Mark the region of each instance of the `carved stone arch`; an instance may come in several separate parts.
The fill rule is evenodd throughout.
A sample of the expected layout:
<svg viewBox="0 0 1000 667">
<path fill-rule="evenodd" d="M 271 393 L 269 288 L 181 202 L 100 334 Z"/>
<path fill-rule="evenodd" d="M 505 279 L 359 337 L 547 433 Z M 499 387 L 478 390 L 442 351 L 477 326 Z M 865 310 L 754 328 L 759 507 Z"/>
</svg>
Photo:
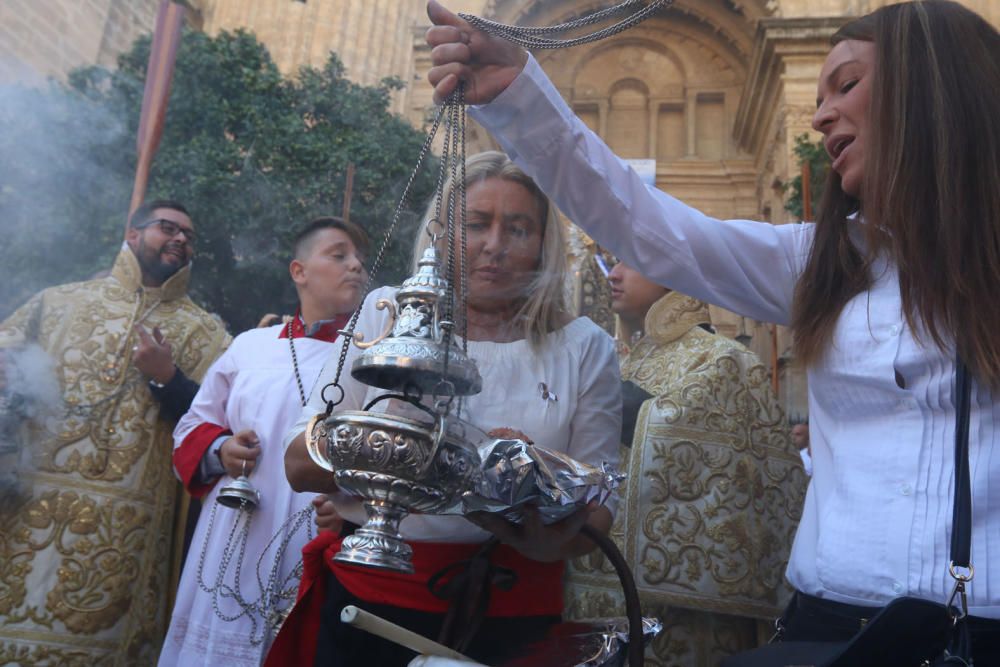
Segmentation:
<svg viewBox="0 0 1000 667">
<path fill-rule="evenodd" d="M 746 69 L 747 59 L 724 40 L 720 40 L 718 34 L 702 23 L 685 20 L 680 21 L 654 20 L 647 25 L 639 26 L 629 33 L 630 38 L 657 44 L 659 48 L 670 54 L 676 59 L 682 61 L 677 54 L 682 50 L 680 45 L 692 43 L 708 57 L 719 64 L 719 69 L 730 69 L 742 76 Z M 681 64 L 690 75 L 690 68 L 686 63 Z"/>
<path fill-rule="evenodd" d="M 632 35 L 627 35 L 593 45 L 588 50 L 580 52 L 579 56 L 572 60 L 568 55 L 564 62 L 565 70 L 558 78 L 567 92 L 576 92 L 583 72 L 589 65 L 603 56 L 624 49 L 631 49 L 636 52 L 649 51 L 667 60 L 679 74 L 681 83 L 686 77 L 686 67 L 682 59 L 673 51 L 660 41 Z M 602 91 L 606 94 L 610 93 L 610 87 Z M 549 59 L 540 60 L 544 66 Z"/>
<path fill-rule="evenodd" d="M 625 76 L 612 82 L 607 91 L 610 97 L 627 90 L 637 91 L 640 95 L 647 96 L 650 94 L 650 89 L 646 82 L 638 78 L 629 76 Z"/>
</svg>

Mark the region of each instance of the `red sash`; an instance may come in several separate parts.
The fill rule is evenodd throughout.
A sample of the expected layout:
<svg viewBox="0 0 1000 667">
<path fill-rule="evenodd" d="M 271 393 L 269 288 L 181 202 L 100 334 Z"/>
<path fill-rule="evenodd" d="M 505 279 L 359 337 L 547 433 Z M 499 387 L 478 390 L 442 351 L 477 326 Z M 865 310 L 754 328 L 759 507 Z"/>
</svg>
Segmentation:
<svg viewBox="0 0 1000 667">
<path fill-rule="evenodd" d="M 445 614 L 450 601 L 433 596 L 427 584 L 429 579 L 448 565 L 470 559 L 482 545 L 441 543 L 411 542 L 415 572 L 411 575 L 338 563 L 331 560 L 340 549 L 343 538 L 332 532 L 323 532 L 303 548 L 303 571 L 297 602 L 270 649 L 263 667 L 283 667 L 287 665 L 313 665 L 321 612 L 325 600 L 327 576 L 332 573 L 351 594 L 364 601 L 427 612 Z M 542 563 L 528 559 L 506 545 L 498 545 L 491 556 L 490 563 L 513 570 L 517 575 L 516 583 L 508 590 L 494 588 L 491 593 L 487 617 L 562 615 L 564 562 Z"/>
</svg>

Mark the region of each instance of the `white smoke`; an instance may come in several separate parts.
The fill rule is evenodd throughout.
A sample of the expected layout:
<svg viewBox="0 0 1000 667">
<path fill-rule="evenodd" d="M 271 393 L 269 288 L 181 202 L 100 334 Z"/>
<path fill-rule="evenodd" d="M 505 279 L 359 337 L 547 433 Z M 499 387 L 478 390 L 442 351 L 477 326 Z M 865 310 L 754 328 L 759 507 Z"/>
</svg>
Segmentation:
<svg viewBox="0 0 1000 667">
<path fill-rule="evenodd" d="M 25 492 L 20 473 L 30 464 L 30 453 L 26 446 L 26 424 L 30 421 L 38 421 L 58 413 L 62 404 L 61 389 L 51 357 L 38 344 L 30 344 L 21 348 L 0 350 L 0 502 L 9 502 Z"/>
</svg>

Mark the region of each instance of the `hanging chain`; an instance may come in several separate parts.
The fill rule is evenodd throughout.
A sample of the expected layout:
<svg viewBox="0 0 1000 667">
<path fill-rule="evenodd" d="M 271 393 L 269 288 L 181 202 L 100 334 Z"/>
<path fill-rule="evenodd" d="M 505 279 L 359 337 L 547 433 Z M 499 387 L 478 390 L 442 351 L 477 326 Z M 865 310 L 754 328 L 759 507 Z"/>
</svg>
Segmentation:
<svg viewBox="0 0 1000 667">
<path fill-rule="evenodd" d="M 293 339 L 293 319 L 287 323 L 287 334 L 293 365 L 294 373 L 300 397 L 301 404 L 304 408 L 307 404 L 307 398 L 302 380 L 300 374 L 295 347 Z"/>
<path fill-rule="evenodd" d="M 460 282 L 464 291 L 465 278 L 456 281 L 456 271 L 464 272 L 465 262 L 464 225 L 466 206 L 465 167 L 465 125 L 466 111 L 464 93 L 464 83 L 460 83 L 456 89 L 448 98 L 444 106 L 448 111 L 448 120 L 443 157 L 442 175 L 446 164 L 451 184 L 446 201 L 442 202 L 443 188 L 438 191 L 435 206 L 437 220 L 441 221 L 441 210 L 443 205 L 445 220 L 446 262 L 445 275 L 448 287 L 444 298 L 442 322 L 442 343 L 444 350 L 442 375 L 447 378 L 456 321 L 455 294 L 456 284 Z M 449 414 L 455 395 L 455 388 L 448 380 L 442 380 L 435 389 L 436 400 L 435 409 L 445 415 Z M 466 313 L 466 302 L 460 295 L 460 313 L 464 321 Z M 456 248 L 456 234 L 459 227 L 463 246 Z M 467 348 L 463 335 L 463 348 Z"/>
<path fill-rule="evenodd" d="M 466 211 L 466 149 L 465 145 L 466 119 L 464 84 L 460 84 L 443 105 L 439 108 L 373 263 L 365 289 L 366 298 L 371 289 L 414 182 L 424 162 L 441 123 L 446 120 L 446 131 L 435 196 L 434 219 L 440 223 L 443 206 L 445 210 L 446 237 L 448 245 L 446 274 L 449 287 L 445 298 L 443 323 L 444 361 L 444 374 L 447 374 L 455 318 L 456 252 L 455 243 L 456 223 L 460 225 L 460 246 L 458 273 L 461 338 L 463 352 L 467 352 L 467 275 L 466 256 L 467 242 L 464 222 Z M 642 0 L 624 0 L 618 5 L 553 26 L 541 27 L 521 27 L 508 25 L 464 13 L 458 15 L 481 31 L 498 36 L 528 49 L 550 49 L 571 47 L 607 38 L 629 29 L 653 16 L 656 12 L 673 4 L 674 0 Z M 321 397 L 327 404 L 327 414 L 343 399 L 344 393 L 340 381 L 355 328 L 364 304 L 364 298 L 342 332 L 343 340 L 334 379 L 322 388 Z M 618 22 L 588 34 L 568 39 L 554 39 L 547 37 L 598 23 L 612 16 L 631 10 L 635 12 Z M 442 381 L 435 392 L 441 399 L 437 404 L 447 413 L 454 398 L 454 388 L 446 392 L 449 382 Z M 444 183 L 449 170 L 452 184 L 447 201 L 443 201 Z M 341 393 L 337 401 L 326 398 L 326 389 L 337 387 Z M 441 237 L 431 233 L 432 243 Z"/>
<path fill-rule="evenodd" d="M 444 116 L 445 107 L 441 107 L 437 113 L 431 127 L 418 155 L 417 162 L 404 188 L 389 227 L 383 237 L 380 247 L 372 264 L 364 290 L 365 297 L 354 311 L 345 329 L 338 332 L 344 337 L 334 379 L 321 389 L 321 398 L 327 402 L 327 414 L 331 411 L 336 402 L 325 399 L 326 390 L 330 387 L 338 387 L 341 391 L 340 401 L 343 399 L 343 390 L 340 384 L 340 380 L 356 325 L 368 294 L 370 292 L 404 208 L 409 199 L 410 191 L 430 150 L 432 143 Z"/>
<path fill-rule="evenodd" d="M 198 565 L 197 580 L 200 589 L 211 597 L 213 610 L 217 618 L 225 622 L 233 622 L 245 616 L 251 623 L 250 644 L 257 647 L 278 629 L 295 600 L 303 568 L 301 558 L 282 579 L 280 573 L 284 558 L 292 539 L 305 525 L 307 542 L 313 538 L 312 522 L 313 508 L 307 507 L 288 517 L 262 551 L 256 563 L 256 580 L 261 593 L 257 600 L 247 601 L 241 593 L 242 567 L 245 560 L 252 510 L 245 501 L 241 501 L 220 559 L 218 570 L 211 587 L 205 582 L 204 570 L 209 544 L 209 538 L 213 533 L 218 503 L 213 504 Z M 280 535 L 282 539 L 274 555 L 265 586 L 261 572 L 266 556 Z M 234 614 L 223 613 L 219 601 L 231 599 L 240 610 Z M 234 556 L 236 560 L 232 582 L 226 581 Z M 261 633 L 260 624 L 265 628 Z"/>
<path fill-rule="evenodd" d="M 661 9 L 671 6 L 674 0 L 653 0 L 619 22 L 588 34 L 568 39 L 552 39 L 544 36 L 558 34 L 595 24 L 611 16 L 642 5 L 646 0 L 625 0 L 619 4 L 583 17 L 554 26 L 538 27 L 522 27 L 509 25 L 460 12 L 459 16 L 481 31 L 498 36 L 528 49 L 552 49 L 572 47 L 604 39 L 623 32 L 648 19 Z"/>
</svg>

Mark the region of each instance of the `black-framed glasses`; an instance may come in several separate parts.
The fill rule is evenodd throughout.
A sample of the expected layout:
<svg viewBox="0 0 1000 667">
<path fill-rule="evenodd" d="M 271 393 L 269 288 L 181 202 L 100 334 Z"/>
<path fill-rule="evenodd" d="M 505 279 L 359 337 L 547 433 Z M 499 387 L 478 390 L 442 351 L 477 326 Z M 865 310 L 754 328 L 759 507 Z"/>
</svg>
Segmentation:
<svg viewBox="0 0 1000 667">
<path fill-rule="evenodd" d="M 143 229 L 155 225 L 159 226 L 160 231 L 169 237 L 174 237 L 183 232 L 188 243 L 194 245 L 197 239 L 197 235 L 191 228 L 183 227 L 174 221 L 166 219 L 153 219 L 134 226 L 137 229 Z"/>
</svg>

